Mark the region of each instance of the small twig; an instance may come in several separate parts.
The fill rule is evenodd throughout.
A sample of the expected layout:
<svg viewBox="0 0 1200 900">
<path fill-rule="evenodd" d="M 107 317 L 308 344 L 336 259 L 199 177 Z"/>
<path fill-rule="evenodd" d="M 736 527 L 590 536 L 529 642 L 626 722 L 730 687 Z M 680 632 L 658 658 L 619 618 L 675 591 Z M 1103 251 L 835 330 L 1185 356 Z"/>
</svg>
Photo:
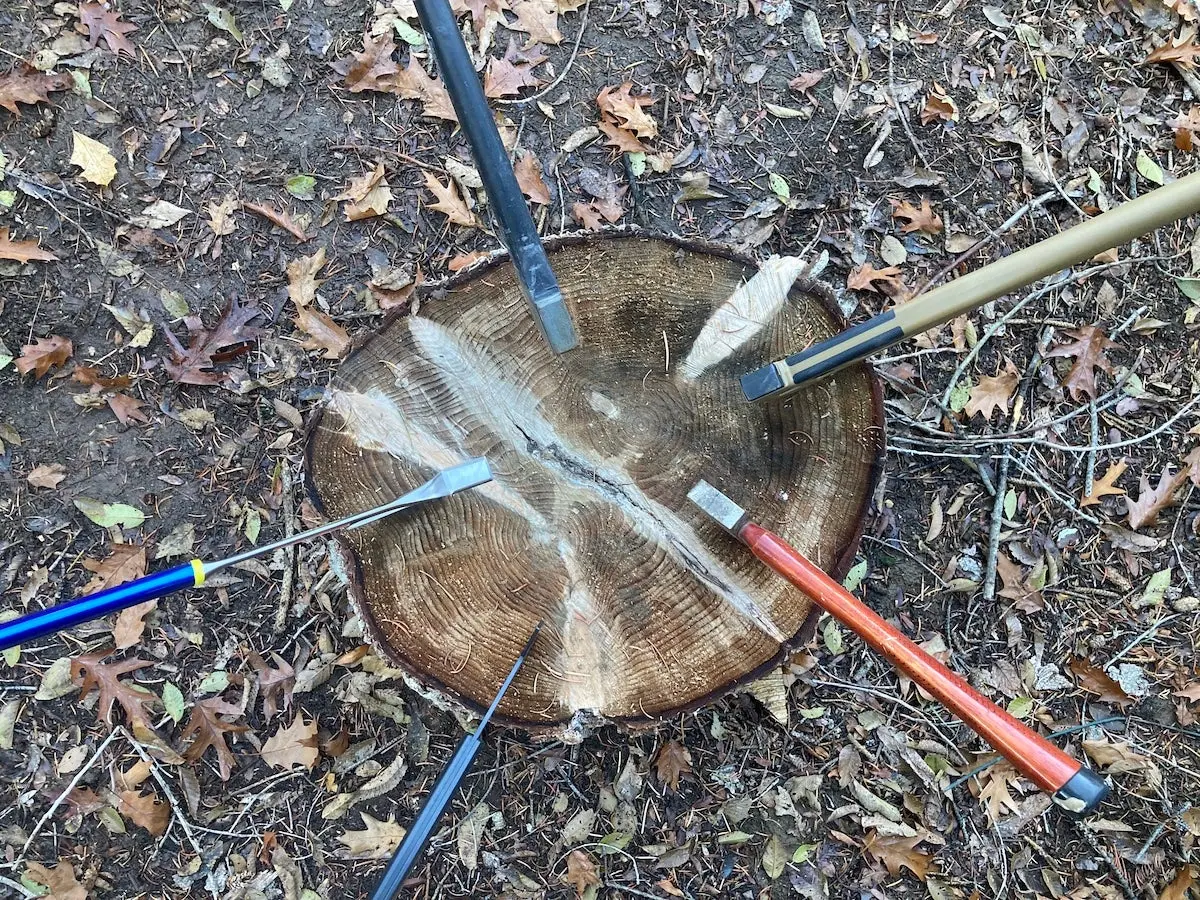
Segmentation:
<svg viewBox="0 0 1200 900">
<path fill-rule="evenodd" d="M 20 883 L 0 875 L 0 884 L 11 888 L 16 891 L 22 896 L 30 898 L 40 896 L 30 890 Z"/>
<path fill-rule="evenodd" d="M 283 548 L 284 566 L 281 582 L 280 595 L 274 621 L 274 629 L 277 633 L 285 627 L 292 597 L 296 564 L 296 545 Z M 295 533 L 295 513 L 290 466 L 285 463 L 282 468 L 282 487 L 285 533 L 286 537 L 293 537 Z"/>
<path fill-rule="evenodd" d="M 1099 442 L 1099 427 L 1097 406 L 1094 398 L 1089 398 L 1090 435 L 1089 448 L 1085 471 L 1084 494 L 1085 498 L 1091 496 L 1094 486 L 1095 470 L 1097 455 L 1096 448 Z"/>
<path fill-rule="evenodd" d="M 124 734 L 124 728 L 118 727 L 112 731 L 99 746 L 88 761 L 80 769 L 66 787 L 56 798 L 34 827 L 24 844 L 13 865 L 17 865 L 23 860 L 31 845 L 43 828 L 66 798 L 77 786 L 86 774 L 95 764 L 109 744 L 120 734 Z"/>
<path fill-rule="evenodd" d="M 1104 664 L 1103 668 L 1107 669 L 1114 665 L 1140 644 L 1153 637 L 1164 624 L 1180 617 L 1182 613 L 1178 613 L 1159 618 L 1148 628 L 1138 635 L 1119 652 Z"/>
<path fill-rule="evenodd" d="M 1076 516 L 1098 527 L 1102 524 L 1098 519 L 1083 511 L 1069 498 L 1061 494 L 1053 487 L 1031 466 L 1019 459 L 1015 459 L 1019 467 L 1032 478 L 1034 482 L 1048 493 L 1065 508 Z"/>
<path fill-rule="evenodd" d="M 996 492 L 993 504 L 983 585 L 983 601 L 989 603 L 994 600 L 997 571 L 997 562 L 999 551 L 999 541 L 1003 517 L 1008 474 L 1012 457 L 1007 447 L 997 470 Z"/>
<path fill-rule="evenodd" d="M 1179 818 L 1191 809 L 1192 805 L 1190 801 L 1184 800 L 1175 807 L 1168 810 L 1168 817 L 1159 823 L 1131 861 L 1137 864 L 1142 864 L 1149 849 L 1163 833 L 1169 823 Z"/>
<path fill-rule="evenodd" d="M 1114 859 L 1114 855 L 1105 851 L 1100 845 L 1096 834 L 1084 823 L 1075 819 L 1074 824 L 1097 856 L 1103 858 L 1119 885 L 1126 900 L 1139 900 L 1139 895 L 1133 888 L 1127 878 Z"/>
</svg>

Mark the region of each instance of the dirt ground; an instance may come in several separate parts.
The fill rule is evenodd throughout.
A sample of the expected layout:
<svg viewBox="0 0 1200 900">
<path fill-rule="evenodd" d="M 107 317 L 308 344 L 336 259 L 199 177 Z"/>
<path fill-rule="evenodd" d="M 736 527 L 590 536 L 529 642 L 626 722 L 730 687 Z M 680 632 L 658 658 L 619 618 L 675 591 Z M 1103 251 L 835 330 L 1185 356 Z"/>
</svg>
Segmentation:
<svg viewBox="0 0 1200 900">
<path fill-rule="evenodd" d="M 1200 246 L 1186 220 L 894 349 L 877 362 L 890 414 L 887 465 L 855 573 L 869 602 L 1011 711 L 1110 775 L 1115 791 L 1095 818 L 1076 822 L 1003 764 L 973 772 L 987 747 L 847 634 L 829 626 L 773 680 L 785 695 L 772 706 L 745 692 L 645 734 L 601 730 L 577 746 L 535 744 L 497 729 L 406 894 L 413 897 L 969 897 L 1173 898 L 1192 897 L 1200 772 L 1196 600 L 1200 420 L 1196 417 Z M 349 341 L 369 335 L 388 309 L 412 303 L 410 280 L 436 281 L 497 244 L 487 229 L 453 224 L 471 180 L 465 141 L 436 112 L 439 88 L 419 82 L 353 81 L 366 30 L 395 39 L 394 74 L 419 39 L 405 9 L 352 0 L 120 2 L 90 40 L 77 3 L 0 0 L 0 69 L 40 87 L 0 113 L 0 226 L 16 244 L 0 243 L 0 477 L 6 487 L 0 553 L 4 610 L 36 609 L 139 571 L 267 543 L 310 520 L 300 464 L 305 426 Z M 1190 0 L 1009 3 L 610 2 L 490 1 L 471 6 L 491 47 L 532 82 L 498 102 L 508 138 L 537 159 L 544 193 L 532 208 L 544 235 L 615 224 L 720 242 L 755 257 L 794 253 L 816 262 L 853 321 L 1192 170 L 1191 134 L 1200 125 Z M 63 897 L 365 897 L 462 732 L 457 719 L 406 688 L 363 644 L 321 545 L 248 566 L 121 622 L 99 621 L 6 654 L 0 682 L 0 895 Z M 81 690 L 68 661 L 114 645 L 125 648 L 91 670 L 106 691 Z M 596 96 L 625 82 L 653 102 L 607 113 Z M 324 248 L 327 256 L 312 297 L 287 266 Z M 76 132 L 101 143 L 116 167 L 79 166 Z M 391 198 L 360 180 L 380 164 Z M 23 262 L 30 240 L 58 259 Z M 579 131 L 604 121 L 617 138 Z M 450 193 L 435 205 L 427 175 Z M 347 221 L 351 204 L 382 206 Z M 115 658 L 149 662 L 118 672 Z"/>
</svg>

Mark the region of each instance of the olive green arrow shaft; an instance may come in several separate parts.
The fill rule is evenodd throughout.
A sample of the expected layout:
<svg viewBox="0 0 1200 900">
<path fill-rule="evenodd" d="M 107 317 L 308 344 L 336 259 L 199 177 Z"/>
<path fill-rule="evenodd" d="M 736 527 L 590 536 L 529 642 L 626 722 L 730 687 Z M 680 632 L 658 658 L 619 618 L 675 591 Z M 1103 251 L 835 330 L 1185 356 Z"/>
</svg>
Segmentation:
<svg viewBox="0 0 1200 900">
<path fill-rule="evenodd" d="M 1159 188 L 998 261 L 985 266 L 805 350 L 742 376 L 742 387 L 747 399 L 754 400 L 795 390 L 900 341 L 944 323 L 987 302 L 1031 284 L 1040 279 L 1187 216 L 1200 211 L 1200 171 Z"/>
</svg>

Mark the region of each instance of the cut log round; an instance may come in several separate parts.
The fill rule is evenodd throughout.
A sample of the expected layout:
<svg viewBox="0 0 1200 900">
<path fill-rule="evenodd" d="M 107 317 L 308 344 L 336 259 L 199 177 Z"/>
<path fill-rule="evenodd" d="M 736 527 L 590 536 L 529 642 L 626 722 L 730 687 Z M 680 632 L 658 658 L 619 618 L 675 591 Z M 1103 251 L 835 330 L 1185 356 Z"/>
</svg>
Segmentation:
<svg viewBox="0 0 1200 900">
<path fill-rule="evenodd" d="M 376 646 L 422 684 L 477 710 L 487 705 L 537 622 L 546 623 L 535 649 L 500 708 L 498 719 L 534 730 L 562 731 L 592 717 L 631 724 L 650 722 L 702 704 L 758 676 L 808 637 L 809 602 L 687 502 L 686 492 L 703 477 L 824 567 L 840 575 L 856 548 L 884 446 L 879 386 L 866 366 L 854 367 L 803 393 L 755 405 L 743 400 L 736 376 L 840 329 L 840 318 L 825 289 L 802 278 L 776 309 L 728 302 L 754 272 L 753 265 L 728 254 L 675 241 L 624 235 L 561 242 L 549 256 L 582 337 L 579 349 L 555 357 L 538 332 L 506 261 L 468 274 L 414 315 L 394 318 L 341 365 L 306 448 L 309 491 L 331 518 L 371 507 L 413 488 L 439 469 L 478 455 L 490 460 L 495 482 L 349 533 L 343 540 L 351 574 L 350 592 Z"/>
</svg>

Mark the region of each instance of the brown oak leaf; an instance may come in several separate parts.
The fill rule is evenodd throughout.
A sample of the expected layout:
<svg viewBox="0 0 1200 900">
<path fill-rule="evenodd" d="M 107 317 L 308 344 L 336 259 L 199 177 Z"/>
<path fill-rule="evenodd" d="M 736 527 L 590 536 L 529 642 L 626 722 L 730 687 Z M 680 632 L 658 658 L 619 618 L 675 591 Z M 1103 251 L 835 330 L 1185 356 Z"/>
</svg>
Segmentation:
<svg viewBox="0 0 1200 900">
<path fill-rule="evenodd" d="M 134 422 L 146 423 L 150 421 L 148 416 L 142 410 L 144 403 L 137 398 L 121 393 L 116 393 L 107 398 L 108 405 L 121 424 L 130 425 Z"/>
<path fill-rule="evenodd" d="M 25 375 L 32 371 L 36 380 L 46 375 L 51 368 L 63 366 L 73 353 L 73 343 L 65 337 L 54 335 L 39 339 L 33 344 L 23 345 L 20 357 L 14 362 L 21 375 Z"/>
<path fill-rule="evenodd" d="M 802 73 L 789 81 L 788 88 L 799 93 L 804 93 L 808 94 L 824 77 L 828 70 L 822 69 Z"/>
<path fill-rule="evenodd" d="M 429 204 L 429 208 L 436 210 L 446 215 L 451 223 L 466 226 L 472 226 L 476 223 L 474 217 L 463 198 L 459 195 L 458 188 L 452 180 L 443 186 L 432 173 L 426 172 L 425 177 L 426 188 L 438 199 L 436 203 Z"/>
<path fill-rule="evenodd" d="M 366 828 L 360 831 L 346 830 L 343 834 L 338 836 L 338 841 L 346 846 L 344 853 L 348 859 L 383 859 L 391 856 L 406 834 L 406 828 L 397 824 L 391 819 L 384 821 L 376 819 L 367 813 L 359 813 Z"/>
<path fill-rule="evenodd" d="M 655 761 L 656 773 L 660 782 L 666 785 L 673 791 L 678 791 L 679 782 L 681 777 L 692 772 L 690 752 L 679 742 L 672 740 L 666 743 L 659 751 Z"/>
<path fill-rule="evenodd" d="M 1176 502 L 1178 489 L 1182 486 L 1187 474 L 1184 470 L 1172 476 L 1169 465 L 1160 474 L 1157 487 L 1151 489 L 1149 477 L 1144 474 L 1141 476 L 1139 494 L 1136 499 L 1131 498 L 1127 499 L 1130 528 L 1136 531 L 1145 525 L 1154 524 L 1161 513 Z"/>
<path fill-rule="evenodd" d="M 523 87 L 536 87 L 542 82 L 532 74 L 533 65 L 515 64 L 507 59 L 491 58 L 485 71 L 484 84 L 485 95 L 490 98 L 517 97 Z"/>
<path fill-rule="evenodd" d="M 1015 608 L 1028 613 L 1038 612 L 1045 608 L 1044 598 L 1039 590 L 1031 587 L 1021 567 L 1011 560 L 1005 551 L 997 551 L 996 568 L 1004 587 L 998 592 L 999 596 L 1013 600 Z"/>
<path fill-rule="evenodd" d="M 648 148 L 630 131 L 620 127 L 609 121 L 601 120 L 597 125 L 598 129 L 608 138 L 608 144 L 623 153 L 629 153 L 648 152 Z"/>
<path fill-rule="evenodd" d="M 297 308 L 309 305 L 315 298 L 317 290 L 323 282 L 315 277 L 326 262 L 326 251 L 324 246 L 311 256 L 301 256 L 288 263 L 286 267 L 288 282 L 288 295 Z"/>
<path fill-rule="evenodd" d="M 574 887 L 578 897 L 582 897 L 589 887 L 598 886 L 600 881 L 596 866 L 589 854 L 584 851 L 576 849 L 567 856 L 567 870 L 563 878 L 564 882 Z"/>
<path fill-rule="evenodd" d="M 1068 662 L 1068 669 L 1075 675 L 1081 689 L 1097 695 L 1102 701 L 1108 702 L 1122 708 L 1133 703 L 1133 698 L 1114 680 L 1100 668 L 1086 659 L 1078 658 Z"/>
<path fill-rule="evenodd" d="M 73 658 L 71 662 L 71 677 L 80 686 L 80 699 L 84 698 L 93 688 L 98 691 L 97 718 L 111 725 L 113 702 L 119 703 L 131 724 L 142 725 L 149 731 L 152 727 L 147 707 L 158 699 L 155 695 L 128 682 L 121 681 L 118 677 L 154 665 L 152 661 L 135 658 L 108 663 L 103 661 L 111 651 L 107 649 Z"/>
<path fill-rule="evenodd" d="M 928 198 L 922 198 L 921 207 L 916 207 L 907 201 L 892 200 L 893 212 L 893 218 L 907 220 L 901 227 L 902 233 L 921 232 L 933 235 L 943 232 L 943 220 L 933 211 Z"/>
<path fill-rule="evenodd" d="M 1011 789 L 1017 782 L 1018 774 L 1008 762 L 1000 762 L 985 770 L 980 776 L 979 799 L 984 802 L 989 819 L 996 824 L 1005 814 L 1006 810 L 1011 813 L 1019 812 L 1019 805 L 1012 796 Z"/>
<path fill-rule="evenodd" d="M 49 893 L 41 895 L 46 900 L 88 900 L 88 891 L 77 881 L 72 865 L 68 862 L 60 862 L 52 869 L 35 862 L 26 863 L 25 874 L 36 882 L 49 888 Z"/>
<path fill-rule="evenodd" d="M 654 138 L 658 132 L 658 126 L 654 119 L 646 113 L 644 108 L 654 104 L 654 99 L 648 96 L 632 96 L 632 82 L 625 82 L 620 87 L 610 86 L 603 88 L 597 96 L 596 102 L 602 113 L 603 117 L 618 127 L 628 130 L 640 138 Z"/>
<path fill-rule="evenodd" d="M 921 881 L 925 881 L 928 871 L 935 861 L 933 855 L 919 851 L 916 847 L 921 841 L 922 837 L 882 837 L 873 828 L 867 835 L 863 845 L 864 849 L 875 859 L 884 863 L 891 875 L 899 875 L 902 869 L 907 868 Z"/>
<path fill-rule="evenodd" d="M 1113 364 L 1106 358 L 1105 351 L 1120 346 L 1108 338 L 1098 326 L 1084 326 L 1066 333 L 1073 341 L 1053 348 L 1046 353 L 1046 357 L 1067 357 L 1075 359 L 1075 363 L 1063 383 L 1071 393 L 1072 399 L 1079 401 L 1082 395 L 1092 400 L 1096 396 L 1095 369 L 1099 368 L 1108 373 L 1113 372 Z"/>
<path fill-rule="evenodd" d="M 159 800 L 158 795 L 152 791 L 144 795 L 137 789 L 121 791 L 118 795 L 119 807 L 120 811 L 137 825 L 156 837 L 161 836 L 166 830 L 170 817 L 170 808 Z"/>
<path fill-rule="evenodd" d="M 306 722 L 302 714 L 297 716 L 290 726 L 281 727 L 262 745 L 261 757 L 273 768 L 289 769 L 299 766 L 311 770 L 319 760 L 320 754 L 317 748 L 317 724 L 315 720 Z"/>
<path fill-rule="evenodd" d="M 35 240 L 11 240 L 9 233 L 9 227 L 0 227 L 0 260 L 14 261 L 24 263 L 35 261 L 53 261 L 59 259 L 54 254 L 41 248 Z M 0 94 L 0 105 L 2 105 L 2 94 Z"/>
<path fill-rule="evenodd" d="M 145 618 L 157 608 L 157 599 L 152 599 L 121 610 L 117 617 L 112 632 L 116 649 L 127 649 L 136 645 L 141 641 L 146 625 Z"/>
<path fill-rule="evenodd" d="M 346 201 L 344 211 L 347 221 L 355 221 L 386 214 L 393 196 L 390 188 L 386 181 L 384 164 L 380 160 L 372 171 L 352 179 L 344 191 L 332 199 Z"/>
<path fill-rule="evenodd" d="M 94 574 L 92 578 L 81 590 L 84 595 L 112 587 L 143 576 L 146 571 L 146 559 L 145 548 L 140 545 L 121 543 L 112 546 L 110 554 L 102 560 L 90 559 L 83 560 L 83 566 Z"/>
<path fill-rule="evenodd" d="M 490 12 L 497 18 L 501 18 L 499 14 L 503 11 L 511 8 L 505 0 L 451 0 L 451 6 L 457 16 L 466 13 L 470 14 L 476 34 L 481 34 L 486 26 Z"/>
<path fill-rule="evenodd" d="M 72 83 L 66 76 L 45 74 L 23 64 L 19 64 L 16 68 L 0 76 L 0 106 L 19 117 L 21 113 L 17 103 L 32 104 L 49 101 L 49 93 L 64 90 Z M 7 235 L 7 227 L 1 232 Z"/>
<path fill-rule="evenodd" d="M 959 110 L 954 100 L 946 94 L 941 85 L 935 83 L 927 96 L 920 114 L 921 125 L 927 125 L 935 121 L 954 122 L 958 120 Z"/>
<path fill-rule="evenodd" d="M 235 756 L 226 741 L 225 735 L 249 731 L 248 726 L 224 720 L 221 715 L 239 715 L 241 711 L 237 707 L 222 700 L 218 696 L 197 701 L 193 707 L 188 721 L 180 735 L 185 740 L 191 738 L 192 742 L 185 755 L 186 760 L 193 763 L 199 760 L 210 747 L 217 755 L 220 778 L 225 782 L 229 779 L 236 764 Z"/>
<path fill-rule="evenodd" d="M 1150 53 L 1144 61 L 1144 64 L 1155 63 L 1176 64 L 1189 69 L 1195 67 L 1197 58 L 1200 54 L 1200 46 L 1193 41 L 1190 36 L 1182 39 L 1169 41 Z"/>
<path fill-rule="evenodd" d="M 528 199 L 534 203 L 545 205 L 550 203 L 551 199 L 549 190 L 542 176 L 540 163 L 534 153 L 526 150 L 518 160 L 514 168 L 519 187 Z"/>
<path fill-rule="evenodd" d="M 1185 473 L 1195 487 L 1200 487 L 1200 444 L 1191 450 L 1188 455 L 1183 457 L 1181 475 Z"/>
<path fill-rule="evenodd" d="M 1115 486 L 1116 480 L 1123 474 L 1127 467 L 1126 460 L 1121 460 L 1115 463 L 1110 464 L 1104 474 L 1098 479 L 1094 480 L 1092 490 L 1080 500 L 1080 506 L 1085 507 L 1090 505 L 1099 504 L 1104 496 L 1124 496 L 1127 492 L 1122 488 Z"/>
<path fill-rule="evenodd" d="M 423 115 L 457 123 L 457 116 L 448 92 L 440 79 L 431 78 L 415 56 L 410 56 L 409 62 L 403 70 L 394 77 L 392 91 L 402 98 L 420 100 L 423 105 Z"/>
<path fill-rule="evenodd" d="M 392 56 L 396 48 L 390 29 L 377 37 L 373 37 L 368 33 L 364 35 L 362 52 L 351 51 L 351 56 L 333 63 L 334 70 L 343 75 L 346 86 L 353 94 L 368 90 L 394 92 L 394 76 L 401 70 Z"/>
<path fill-rule="evenodd" d="M 327 359 L 337 359 L 344 355 L 351 345 L 349 334 L 327 314 L 314 307 L 305 306 L 300 308 L 294 319 L 297 328 L 309 335 L 309 339 L 302 345 L 305 349 L 322 351 L 321 357 Z"/>
<path fill-rule="evenodd" d="M 78 7 L 80 22 L 88 31 L 90 47 L 95 47 L 102 38 L 111 52 L 118 54 L 124 53 L 131 57 L 136 56 L 135 48 L 125 35 L 137 30 L 137 26 L 120 21 L 119 14 L 109 9 L 106 4 L 96 3 L 80 3 Z"/>
<path fill-rule="evenodd" d="M 516 23 L 506 24 L 509 29 L 526 33 L 529 37 L 525 46 L 529 47 L 536 43 L 559 44 L 563 37 L 557 26 L 558 6 L 555 0 L 516 0 L 510 9 L 517 15 Z"/>
<path fill-rule="evenodd" d="M 266 719 L 270 720 L 281 708 L 285 710 L 290 707 L 295 680 L 294 668 L 277 653 L 272 653 L 274 668 L 256 651 L 249 650 L 247 657 L 256 674 L 263 713 Z"/>
<path fill-rule="evenodd" d="M 619 202 L 611 201 L 594 201 L 587 203 L 575 202 L 572 207 L 572 216 L 589 231 L 597 231 L 603 227 L 603 221 L 614 223 L 625 213 Z"/>
<path fill-rule="evenodd" d="M 1016 368 L 1011 361 L 1006 360 L 1006 369 L 995 376 L 983 376 L 970 390 L 964 411 L 968 418 L 980 412 L 985 420 L 990 419 L 997 408 L 1007 415 L 1009 411 L 1009 402 L 1019 382 L 1019 375 Z"/>
<path fill-rule="evenodd" d="M 1177 872 L 1174 878 L 1163 889 L 1157 900 L 1187 900 L 1190 895 L 1195 884 L 1195 880 L 1193 875 L 1192 866 L 1184 864 Z"/>
<path fill-rule="evenodd" d="M 870 263 L 866 263 L 851 272 L 847 279 L 847 287 L 851 289 L 891 294 L 903 292 L 905 288 L 901 275 L 901 270 L 896 266 L 888 266 L 882 269 L 876 269 Z M 880 290 L 876 283 L 884 287 L 884 291 Z"/>
<path fill-rule="evenodd" d="M 216 327 L 211 331 L 201 328 L 193 329 L 186 351 L 168 328 L 164 330 L 173 352 L 172 358 L 164 360 L 164 368 L 176 382 L 206 386 L 220 384 L 228 376 L 211 370 L 217 362 L 215 357 L 220 353 L 238 345 L 250 344 L 263 332 L 260 328 L 249 324 L 262 314 L 257 308 L 240 305 L 235 296 L 230 302 Z"/>
</svg>

